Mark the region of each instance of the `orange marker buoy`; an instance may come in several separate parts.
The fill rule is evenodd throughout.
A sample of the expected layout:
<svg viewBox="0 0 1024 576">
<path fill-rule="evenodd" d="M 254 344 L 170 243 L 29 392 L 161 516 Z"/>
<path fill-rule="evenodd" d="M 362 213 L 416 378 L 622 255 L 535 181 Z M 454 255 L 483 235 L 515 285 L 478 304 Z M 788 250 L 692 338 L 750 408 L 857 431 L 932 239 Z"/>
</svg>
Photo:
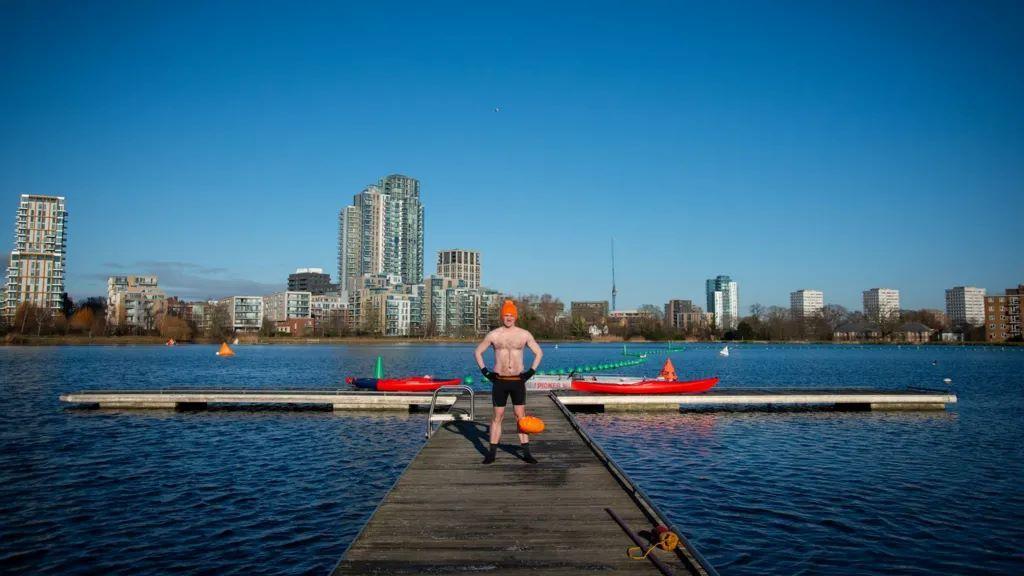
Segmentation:
<svg viewBox="0 0 1024 576">
<path fill-rule="evenodd" d="M 520 433 L 527 434 L 536 434 L 542 432 L 545 428 L 544 422 L 539 418 L 532 416 L 524 416 L 518 420 L 518 426 Z"/>
<path fill-rule="evenodd" d="M 668 357 L 659 375 L 659 377 L 665 380 L 674 381 L 678 380 L 675 370 L 674 366 L 671 361 Z"/>
<path fill-rule="evenodd" d="M 221 346 L 219 350 L 215 355 L 222 356 L 235 356 L 233 351 L 225 341 Z"/>
</svg>

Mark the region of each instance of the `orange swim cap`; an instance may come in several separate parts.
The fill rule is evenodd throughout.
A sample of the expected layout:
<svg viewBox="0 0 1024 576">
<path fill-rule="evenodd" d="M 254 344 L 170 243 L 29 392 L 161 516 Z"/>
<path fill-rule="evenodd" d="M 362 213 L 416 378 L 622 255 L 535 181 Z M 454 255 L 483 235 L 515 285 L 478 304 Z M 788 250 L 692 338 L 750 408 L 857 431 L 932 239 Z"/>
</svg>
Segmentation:
<svg viewBox="0 0 1024 576">
<path fill-rule="evenodd" d="M 501 308 L 500 312 L 499 317 L 502 318 L 507 314 L 511 314 L 514 318 L 518 319 L 518 312 L 516 306 L 512 300 L 505 300 Z"/>
</svg>

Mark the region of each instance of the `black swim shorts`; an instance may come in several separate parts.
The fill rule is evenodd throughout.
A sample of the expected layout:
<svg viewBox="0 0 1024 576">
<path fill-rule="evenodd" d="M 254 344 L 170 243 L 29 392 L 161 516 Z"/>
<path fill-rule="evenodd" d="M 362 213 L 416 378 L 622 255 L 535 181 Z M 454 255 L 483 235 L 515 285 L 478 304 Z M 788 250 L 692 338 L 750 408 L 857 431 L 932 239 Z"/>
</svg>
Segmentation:
<svg viewBox="0 0 1024 576">
<path fill-rule="evenodd" d="M 520 376 L 495 376 L 492 382 L 492 404 L 497 407 L 505 407 L 510 395 L 513 405 L 525 405 L 526 395 L 525 383 Z"/>
</svg>

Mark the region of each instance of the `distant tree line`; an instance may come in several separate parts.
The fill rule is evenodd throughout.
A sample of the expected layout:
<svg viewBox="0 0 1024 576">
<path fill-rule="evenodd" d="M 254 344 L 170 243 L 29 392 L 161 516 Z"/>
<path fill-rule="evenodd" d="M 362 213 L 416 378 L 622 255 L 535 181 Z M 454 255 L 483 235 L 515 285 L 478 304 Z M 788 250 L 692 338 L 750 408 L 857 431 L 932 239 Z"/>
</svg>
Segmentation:
<svg viewBox="0 0 1024 576">
<path fill-rule="evenodd" d="M 61 309 L 56 311 L 27 301 L 18 306 L 12 319 L 8 323 L 0 318 L 0 335 L 11 336 L 55 336 L 84 335 L 89 337 L 133 335 L 160 336 L 181 341 L 191 341 L 199 332 L 193 322 L 167 313 L 158 313 L 149 326 L 126 326 L 122 323 L 107 323 L 107 300 L 102 297 L 87 297 L 76 302 L 64 294 Z M 211 323 L 211 335 L 231 333 L 226 328 L 229 323 L 225 310 L 220 325 L 215 325 L 217 314 Z"/>
</svg>

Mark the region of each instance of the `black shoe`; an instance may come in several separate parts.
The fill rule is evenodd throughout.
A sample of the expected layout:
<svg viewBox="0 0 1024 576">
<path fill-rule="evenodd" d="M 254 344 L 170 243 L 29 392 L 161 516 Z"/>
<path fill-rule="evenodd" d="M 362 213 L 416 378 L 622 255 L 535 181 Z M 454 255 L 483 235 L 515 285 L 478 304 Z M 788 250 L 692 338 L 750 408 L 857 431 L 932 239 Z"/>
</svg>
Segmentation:
<svg viewBox="0 0 1024 576">
<path fill-rule="evenodd" d="M 523 450 L 524 453 L 523 458 L 524 461 L 530 464 L 537 464 L 538 462 L 532 455 L 530 451 L 529 447 L 524 445 Z"/>
<path fill-rule="evenodd" d="M 492 446 L 482 462 L 484 464 L 491 464 L 495 461 L 496 455 L 496 447 Z"/>
</svg>

